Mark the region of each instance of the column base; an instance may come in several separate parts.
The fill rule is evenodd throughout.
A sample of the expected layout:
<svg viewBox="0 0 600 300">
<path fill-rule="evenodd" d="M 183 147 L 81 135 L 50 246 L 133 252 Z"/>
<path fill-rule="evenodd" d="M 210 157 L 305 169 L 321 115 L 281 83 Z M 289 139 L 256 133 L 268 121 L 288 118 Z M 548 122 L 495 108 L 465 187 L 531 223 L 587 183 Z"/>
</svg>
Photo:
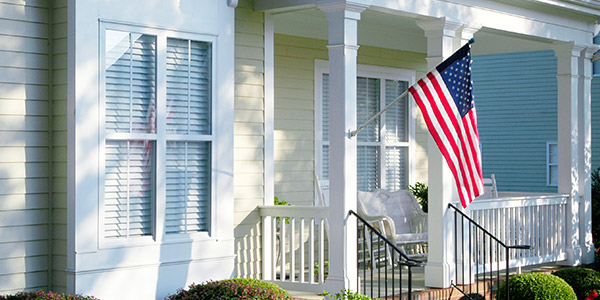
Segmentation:
<svg viewBox="0 0 600 300">
<path fill-rule="evenodd" d="M 585 246 L 583 248 L 582 255 L 583 259 L 583 263 L 587 264 L 591 264 L 594 263 L 595 259 L 595 251 L 594 244 L 591 242 L 586 242 Z"/>
<path fill-rule="evenodd" d="M 567 260 L 564 261 L 559 263 L 559 265 L 568 266 L 574 266 L 581 265 L 582 263 L 582 250 L 580 246 L 578 244 L 578 246 L 568 249 L 567 250 Z"/>
<path fill-rule="evenodd" d="M 450 286 L 451 282 L 452 275 L 450 270 L 451 270 L 450 266 L 447 264 L 438 263 L 434 262 L 428 262 L 425 268 L 425 286 L 437 288 L 446 288 Z"/>
</svg>

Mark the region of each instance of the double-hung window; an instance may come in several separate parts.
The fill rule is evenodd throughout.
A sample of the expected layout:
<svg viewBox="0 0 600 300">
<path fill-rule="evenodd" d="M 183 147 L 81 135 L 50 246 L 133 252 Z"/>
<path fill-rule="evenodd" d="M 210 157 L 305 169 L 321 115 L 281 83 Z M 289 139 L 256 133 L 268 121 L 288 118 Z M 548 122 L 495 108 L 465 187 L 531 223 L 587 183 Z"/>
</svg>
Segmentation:
<svg viewBox="0 0 600 300">
<path fill-rule="evenodd" d="M 103 238 L 109 239 L 163 235 L 186 234 L 197 232 L 209 232 L 211 221 L 211 153 L 213 137 L 212 118 L 212 42 L 168 31 L 104 25 L 101 51 L 103 126 L 103 184 Z"/>
<path fill-rule="evenodd" d="M 410 155 L 414 138 L 414 129 L 411 112 L 414 108 L 407 95 L 377 119 L 364 128 L 357 136 L 357 185 L 359 190 L 366 191 L 371 191 L 377 188 L 384 188 L 391 191 L 405 189 L 410 182 L 411 170 Z M 414 79 L 414 71 L 377 67 L 359 66 L 357 81 L 357 126 L 361 125 L 403 93 Z M 316 115 L 317 123 L 316 127 L 317 135 L 317 172 L 325 183 L 329 180 L 329 123 L 329 77 L 327 64 L 318 61 L 316 70 Z"/>
<path fill-rule="evenodd" d="M 558 186 L 558 142 L 547 142 L 547 181 L 547 186 Z"/>
</svg>

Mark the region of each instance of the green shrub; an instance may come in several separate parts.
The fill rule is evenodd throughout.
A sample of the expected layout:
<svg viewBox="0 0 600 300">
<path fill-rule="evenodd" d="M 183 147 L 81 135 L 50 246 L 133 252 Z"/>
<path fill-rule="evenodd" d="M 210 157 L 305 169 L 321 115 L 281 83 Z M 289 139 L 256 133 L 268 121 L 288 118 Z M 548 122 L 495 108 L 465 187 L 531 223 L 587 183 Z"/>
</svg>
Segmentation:
<svg viewBox="0 0 600 300">
<path fill-rule="evenodd" d="M 513 276 L 509 279 L 510 293 L 510 299 L 516 299 L 539 300 L 553 300 L 557 299 L 564 300 L 577 300 L 577 297 L 572 287 L 567 284 L 564 280 L 557 276 L 541 273 L 526 273 Z M 506 300 L 506 281 L 499 286 L 497 297 L 498 300 Z"/>
<path fill-rule="evenodd" d="M 4 296 L 0 295 L 0 300 L 99 300 L 95 298 L 90 296 L 85 296 L 69 294 L 59 294 L 52 292 L 45 292 L 41 290 L 31 292 L 20 292 L 13 295 L 6 295 Z"/>
<path fill-rule="evenodd" d="M 293 299 L 288 293 L 275 284 L 255 279 L 240 278 L 217 281 L 209 281 L 200 285 L 196 284 L 190 285 L 187 290 L 179 290 L 177 294 L 169 296 L 165 299 L 172 300 L 194 300 L 213 299 L 217 300 L 236 299 L 270 300 L 273 299 Z"/>
<path fill-rule="evenodd" d="M 414 186 L 408 185 L 408 189 L 417 199 L 422 208 L 422 209 L 426 214 L 428 211 L 428 188 L 425 184 L 420 182 L 416 182 Z"/>
<path fill-rule="evenodd" d="M 589 292 L 596 290 L 600 290 L 600 272 L 591 269 L 585 268 L 566 268 L 553 272 L 552 274 L 561 278 L 571 286 L 577 295 L 578 299 L 583 300 L 588 296 Z"/>
</svg>

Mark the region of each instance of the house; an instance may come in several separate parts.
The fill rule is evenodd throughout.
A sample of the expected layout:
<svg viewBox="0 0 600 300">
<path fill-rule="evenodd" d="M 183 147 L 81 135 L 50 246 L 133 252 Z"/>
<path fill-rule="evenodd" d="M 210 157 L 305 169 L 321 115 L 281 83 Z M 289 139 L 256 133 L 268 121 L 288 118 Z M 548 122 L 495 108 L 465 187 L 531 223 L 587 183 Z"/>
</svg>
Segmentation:
<svg viewBox="0 0 600 300">
<path fill-rule="evenodd" d="M 449 268 L 452 218 L 445 208 L 457 199 L 450 174 L 410 98 L 393 108 L 378 125 L 371 125 L 355 139 L 345 138 L 346 134 L 472 37 L 477 39 L 472 53 L 483 62 L 473 66 L 490 86 L 501 74 L 489 70 L 495 55 L 513 62 L 544 59 L 549 82 L 533 93 L 519 104 L 536 112 L 536 100 L 555 102 L 555 131 L 544 147 L 559 152 L 548 169 L 556 173 L 557 222 L 561 225 L 561 252 L 548 254 L 543 258 L 573 265 L 592 261 L 590 189 L 591 155 L 591 59 L 598 46 L 593 45 L 594 23 L 600 13 L 599 1 L 570 0 L 506 2 L 498 1 L 282 0 L 161 0 L 139 1 L 91 0 L 0 0 L 0 185 L 0 294 L 39 288 L 93 295 L 101 299 L 159 299 L 190 283 L 238 276 L 275 280 L 276 253 L 269 246 L 274 240 L 272 225 L 268 209 L 276 195 L 302 209 L 293 213 L 327 220 L 330 229 L 328 243 L 344 251 L 329 258 L 330 268 L 326 284 L 333 291 L 346 287 L 356 290 L 356 220 L 346 216 L 356 205 L 356 189 L 384 188 L 394 190 L 418 181 L 430 184 L 429 236 L 431 247 L 425 272 L 428 286 L 447 287 L 454 271 Z M 330 189 L 330 208 L 302 208 L 315 204 L 316 182 Z M 494 115 L 494 104 L 481 100 L 482 114 Z M 525 202 L 533 206 L 546 200 L 531 196 Z M 492 147 L 482 135 L 484 157 Z M 290 286 L 302 288 L 301 283 L 291 282 Z"/>
</svg>

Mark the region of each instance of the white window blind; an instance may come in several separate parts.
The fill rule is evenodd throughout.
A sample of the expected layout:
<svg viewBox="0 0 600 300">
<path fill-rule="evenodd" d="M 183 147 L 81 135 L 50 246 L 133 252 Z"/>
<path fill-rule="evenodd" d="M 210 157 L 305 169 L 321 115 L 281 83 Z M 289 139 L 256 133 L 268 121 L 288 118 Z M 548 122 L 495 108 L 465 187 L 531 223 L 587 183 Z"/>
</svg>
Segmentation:
<svg viewBox="0 0 600 300">
<path fill-rule="evenodd" d="M 105 77 L 106 87 L 105 91 L 106 119 L 106 132 L 143 133 L 154 133 L 156 128 L 155 111 L 156 58 L 156 40 L 155 36 L 108 30 L 106 34 L 106 64 Z"/>
<path fill-rule="evenodd" d="M 179 141 L 168 141 L 167 150 L 167 200 L 165 230 L 167 234 L 196 232 L 209 230 L 211 193 L 210 188 L 210 142 L 192 142 L 199 139 L 205 140 L 210 139 L 211 129 L 210 108 L 211 60 L 211 47 L 210 43 L 181 39 L 167 38 L 167 131 L 168 135 L 167 140 L 177 137 Z"/>
<path fill-rule="evenodd" d="M 557 142 L 547 142 L 547 176 L 548 180 L 547 185 L 550 186 L 558 186 L 558 146 Z"/>
<path fill-rule="evenodd" d="M 210 43 L 170 38 L 167 41 L 167 107 L 168 111 L 167 122 L 167 132 L 175 134 L 211 134 L 210 117 Z"/>
<path fill-rule="evenodd" d="M 408 105 L 408 97 L 393 106 L 379 119 L 372 122 L 357 135 L 357 185 L 359 190 L 371 191 L 377 188 L 385 188 L 392 191 L 406 188 L 408 181 L 408 144 L 409 140 L 408 121 L 409 116 Z M 408 88 L 408 81 L 384 79 L 386 77 L 357 77 L 357 124 L 363 124 L 383 107 L 394 100 Z M 322 80 L 321 119 L 322 129 L 321 178 L 325 180 L 329 179 L 329 105 L 329 74 L 323 74 Z M 380 86 L 383 81 L 385 86 Z"/>
<path fill-rule="evenodd" d="M 164 233 L 169 234 L 178 234 L 209 231 L 211 216 L 211 151 L 213 140 L 211 96 L 212 74 L 212 43 L 168 37 L 165 32 L 157 32 L 157 36 L 105 29 L 104 72 L 105 141 L 104 154 L 104 238 L 151 236 L 156 230 L 156 218 L 164 219 Z M 157 99 L 166 107 L 166 118 L 158 122 L 156 116 Z M 166 160 L 162 167 L 156 164 L 156 152 L 166 154 Z M 157 51 L 163 51 L 167 62 L 157 66 Z M 157 200 L 165 204 L 164 215 L 156 215 Z M 156 98 L 157 90 L 166 91 L 166 98 Z M 157 81 L 157 70 L 166 75 L 161 83 Z M 155 199 L 160 194 L 167 195 L 162 199 Z M 158 41 L 166 41 L 165 45 L 158 45 Z"/>
<path fill-rule="evenodd" d="M 152 209 L 154 193 L 153 180 L 154 171 L 153 142 L 147 141 L 106 141 L 105 153 L 105 237 L 109 238 L 118 237 L 128 237 L 148 235 L 152 234 Z"/>
<path fill-rule="evenodd" d="M 167 145 L 167 177 L 166 222 L 165 226 L 167 234 L 174 233 L 184 233 L 198 231 L 208 231 L 210 206 L 210 175 L 209 171 L 210 163 L 210 143 L 206 142 L 169 142 Z"/>
<path fill-rule="evenodd" d="M 107 136 L 105 146 L 104 237 L 109 238 L 152 235 L 153 225 L 154 181 L 155 163 L 156 115 L 156 36 L 126 32 L 107 30 L 105 34 L 105 131 Z M 130 134 L 127 138 L 118 134 Z M 151 135 L 142 137 L 143 133 Z"/>
</svg>

